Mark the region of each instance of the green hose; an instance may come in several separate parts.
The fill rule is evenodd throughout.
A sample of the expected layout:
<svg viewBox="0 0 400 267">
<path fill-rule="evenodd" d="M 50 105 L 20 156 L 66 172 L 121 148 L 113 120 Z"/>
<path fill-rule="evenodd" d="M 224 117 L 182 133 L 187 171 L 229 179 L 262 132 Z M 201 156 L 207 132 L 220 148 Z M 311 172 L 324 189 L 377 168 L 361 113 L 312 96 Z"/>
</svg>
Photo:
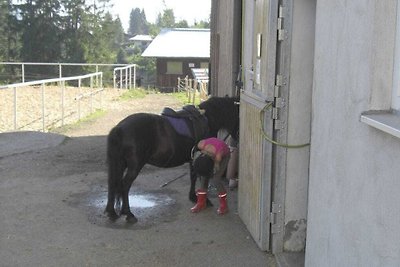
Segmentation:
<svg viewBox="0 0 400 267">
<path fill-rule="evenodd" d="M 264 138 L 271 143 L 281 147 L 289 148 L 291 149 L 298 148 L 302 148 L 310 145 L 310 143 L 296 145 L 288 144 L 284 144 L 276 141 L 266 134 L 263 125 L 264 127 L 264 114 L 268 109 L 272 107 L 273 102 L 271 102 L 264 106 L 264 107 L 260 112 L 260 116 L 261 132 Z"/>
</svg>

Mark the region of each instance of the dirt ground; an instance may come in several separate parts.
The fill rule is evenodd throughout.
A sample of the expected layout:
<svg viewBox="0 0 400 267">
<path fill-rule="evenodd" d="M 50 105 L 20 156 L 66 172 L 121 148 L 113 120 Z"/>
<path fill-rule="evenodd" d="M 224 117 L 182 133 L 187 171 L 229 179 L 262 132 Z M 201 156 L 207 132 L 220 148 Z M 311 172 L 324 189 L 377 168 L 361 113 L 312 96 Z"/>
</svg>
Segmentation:
<svg viewBox="0 0 400 267">
<path fill-rule="evenodd" d="M 163 107 L 167 106 L 178 109 L 182 106 L 176 99 L 168 95 L 154 94 L 140 100 L 112 102 L 108 107 L 108 111 L 103 117 L 79 125 L 58 133 L 66 136 L 62 143 L 45 149 L 35 149 L 20 153 L 9 153 L 0 158 L 0 266 L 213 266 L 275 266 L 274 258 L 270 254 L 260 251 L 241 221 L 237 213 L 237 191 L 229 191 L 228 195 L 230 212 L 223 216 L 216 215 L 217 199 L 211 194 L 211 201 L 216 205 L 197 214 L 190 214 L 190 208 L 193 204 L 188 200 L 189 180 L 187 164 L 177 168 L 161 169 L 150 166 L 146 166 L 131 188 L 131 208 L 139 221 L 135 224 L 129 224 L 122 218 L 115 222 L 110 222 L 103 213 L 107 191 L 107 177 L 105 160 L 106 136 L 111 128 L 126 116 L 136 112 L 160 113 Z M 183 177 L 163 187 L 161 185 L 181 175 Z M 0 134 L 0 141 L 7 141 L 4 134 Z"/>
<path fill-rule="evenodd" d="M 65 87 L 64 90 L 60 87 L 56 86 L 46 86 L 43 88 L 40 86 L 31 86 L 29 87 L 18 87 L 15 92 L 12 88 L 0 90 L 0 132 L 13 131 L 15 119 L 13 114 L 17 113 L 16 124 L 16 130 L 43 130 L 43 121 L 47 130 L 62 126 L 62 123 L 67 124 L 73 123 L 86 116 L 98 109 L 109 109 L 117 102 L 112 100 L 117 98 L 125 91 L 111 88 L 106 88 L 102 91 L 95 93 L 91 96 L 87 95 L 92 92 L 96 92 L 97 88 L 81 87 Z M 16 107 L 13 105 L 16 101 Z"/>
</svg>

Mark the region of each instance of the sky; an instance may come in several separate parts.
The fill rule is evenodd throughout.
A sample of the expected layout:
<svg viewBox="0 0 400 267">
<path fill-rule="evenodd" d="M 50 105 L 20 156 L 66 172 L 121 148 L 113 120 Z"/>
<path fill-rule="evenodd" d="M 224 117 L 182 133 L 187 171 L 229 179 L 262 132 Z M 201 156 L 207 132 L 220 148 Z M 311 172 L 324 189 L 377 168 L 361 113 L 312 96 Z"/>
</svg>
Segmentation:
<svg viewBox="0 0 400 267">
<path fill-rule="evenodd" d="M 158 14 L 162 12 L 166 8 L 173 9 L 176 21 L 184 20 L 188 21 L 189 25 L 193 25 L 194 21 L 209 20 L 211 9 L 211 0 L 164 0 L 166 7 L 163 4 L 163 0 L 110 0 L 113 5 L 113 14 L 119 17 L 125 30 L 128 30 L 129 18 L 131 10 L 137 8 L 144 9 L 147 21 L 148 21 L 154 24 Z"/>
</svg>

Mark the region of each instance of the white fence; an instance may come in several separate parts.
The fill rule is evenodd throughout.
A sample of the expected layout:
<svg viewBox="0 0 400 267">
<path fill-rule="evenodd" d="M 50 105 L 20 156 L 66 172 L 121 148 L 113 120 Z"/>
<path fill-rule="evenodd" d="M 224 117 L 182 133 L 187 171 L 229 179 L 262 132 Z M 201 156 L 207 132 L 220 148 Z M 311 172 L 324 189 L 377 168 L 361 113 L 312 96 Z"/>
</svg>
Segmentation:
<svg viewBox="0 0 400 267">
<path fill-rule="evenodd" d="M 77 121 L 82 117 L 82 107 L 81 102 L 87 99 L 88 103 L 85 108 L 89 110 L 83 114 L 92 113 L 94 110 L 94 96 L 103 91 L 103 72 L 97 72 L 95 73 L 79 76 L 50 79 L 0 86 L 0 132 L 4 131 L 25 129 L 41 120 L 41 130 L 44 131 L 49 127 L 55 126 L 55 121 L 60 123 L 62 127 L 65 122 L 65 118 L 73 114 L 77 114 Z M 57 97 L 47 101 L 45 88 L 51 89 L 51 93 L 58 89 Z M 74 81 L 78 83 L 78 87 L 66 87 L 66 82 Z M 35 95 L 32 88 L 36 89 L 40 88 L 40 96 Z M 10 116 L 13 116 L 12 128 L 8 127 Z M 76 106 L 67 114 L 67 108 L 72 105 Z M 88 83 L 89 87 L 82 87 L 83 82 Z M 20 98 L 24 97 L 24 101 L 19 105 Z M 98 108 L 101 108 L 101 93 Z M 20 124 L 20 119 L 24 121 L 22 127 Z M 58 84 L 58 86 L 52 86 L 52 84 Z M 27 93 L 23 94 L 24 88 Z M 37 115 L 41 116 L 38 119 Z M 66 101 L 68 96 L 68 102 Z"/>
<path fill-rule="evenodd" d="M 118 67 L 114 69 L 113 74 L 113 78 L 114 88 L 125 89 L 132 89 L 132 84 L 133 84 L 133 88 L 136 88 L 136 64 L 131 64 L 133 65 L 129 65 L 122 67 Z M 133 73 L 133 77 L 132 79 L 132 75 Z M 132 82 L 133 79 L 133 83 Z"/>
<path fill-rule="evenodd" d="M 195 79 L 189 79 L 187 75 L 186 77 L 182 79 L 178 76 L 177 86 L 177 90 L 180 91 L 185 91 L 188 98 L 188 102 L 194 104 L 197 96 L 200 98 L 200 101 L 204 101 L 207 100 L 208 96 L 208 80 L 206 81 L 199 81 Z"/>
<path fill-rule="evenodd" d="M 93 66 L 96 68 L 95 72 L 99 72 L 99 67 L 123 67 L 128 65 L 126 64 L 117 64 L 95 63 L 59 63 L 37 62 L 0 62 L 0 65 L 15 65 L 20 66 L 21 70 L 21 82 L 24 83 L 26 79 L 25 72 L 25 67 L 28 66 L 54 66 L 58 67 L 58 72 L 59 76 L 57 77 L 62 78 L 63 76 L 63 67 L 68 66 Z"/>
</svg>

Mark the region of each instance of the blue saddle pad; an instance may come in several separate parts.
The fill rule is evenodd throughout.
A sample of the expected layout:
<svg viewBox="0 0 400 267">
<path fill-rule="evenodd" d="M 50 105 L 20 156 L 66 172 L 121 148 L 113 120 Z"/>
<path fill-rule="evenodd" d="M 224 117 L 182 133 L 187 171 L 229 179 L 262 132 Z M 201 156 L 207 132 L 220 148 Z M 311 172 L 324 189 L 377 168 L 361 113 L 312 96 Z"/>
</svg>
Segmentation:
<svg viewBox="0 0 400 267">
<path fill-rule="evenodd" d="M 185 118 L 179 118 L 167 116 L 164 116 L 170 123 L 176 131 L 178 134 L 186 136 L 190 138 L 193 138 L 193 136 L 189 128 Z"/>
</svg>

